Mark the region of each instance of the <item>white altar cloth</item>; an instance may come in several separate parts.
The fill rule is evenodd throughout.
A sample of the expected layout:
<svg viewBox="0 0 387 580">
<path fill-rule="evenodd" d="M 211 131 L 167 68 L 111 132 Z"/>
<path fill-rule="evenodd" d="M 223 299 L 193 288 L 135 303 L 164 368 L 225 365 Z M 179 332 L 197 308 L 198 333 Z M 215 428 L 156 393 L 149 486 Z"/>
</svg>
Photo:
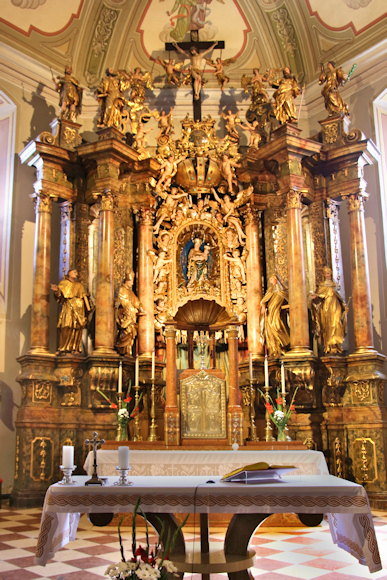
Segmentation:
<svg viewBox="0 0 387 580">
<path fill-rule="evenodd" d="M 139 497 L 144 511 L 150 513 L 260 513 L 267 514 L 288 512 L 303 513 L 327 513 L 333 542 L 354 556 L 372 572 L 379 571 L 382 567 L 367 495 L 363 486 L 329 475 L 308 476 L 283 476 L 281 483 L 250 485 L 220 482 L 219 476 L 212 476 L 213 483 L 206 483 L 208 476 L 158 476 L 141 476 L 129 477 L 134 482 L 132 487 L 120 487 L 112 485 L 118 478 L 109 477 L 106 486 L 83 486 L 88 476 L 75 476 L 76 484 L 71 486 L 51 485 L 46 494 L 35 558 L 36 564 L 44 565 L 60 548 L 75 539 L 80 513 L 103 513 L 132 512 Z"/>
<path fill-rule="evenodd" d="M 329 474 L 323 452 L 310 450 L 264 451 L 227 451 L 182 451 L 178 450 L 170 451 L 134 450 L 130 449 L 131 475 L 151 475 L 155 476 L 174 475 L 224 475 L 243 466 L 261 461 L 277 465 L 293 465 L 306 475 Z M 97 451 L 98 474 L 102 476 L 117 476 L 116 467 L 118 463 L 118 450 L 101 450 Z M 83 467 L 90 476 L 93 471 L 93 453 L 89 452 Z"/>
</svg>

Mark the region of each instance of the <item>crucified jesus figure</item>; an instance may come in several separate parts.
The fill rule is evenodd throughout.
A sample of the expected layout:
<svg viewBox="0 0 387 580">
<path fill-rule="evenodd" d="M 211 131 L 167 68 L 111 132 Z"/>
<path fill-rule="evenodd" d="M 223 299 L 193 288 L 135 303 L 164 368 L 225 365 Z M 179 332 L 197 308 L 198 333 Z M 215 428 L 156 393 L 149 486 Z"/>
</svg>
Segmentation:
<svg viewBox="0 0 387 580">
<path fill-rule="evenodd" d="M 194 81 L 193 90 L 194 88 L 194 100 L 199 100 L 202 85 L 203 69 L 202 64 L 203 58 L 215 48 L 218 43 L 217 40 L 207 51 L 199 52 L 195 47 L 191 47 L 189 51 L 186 51 L 180 48 L 177 43 L 173 43 L 173 45 L 177 51 L 189 58 L 191 63 L 191 75 Z"/>
</svg>

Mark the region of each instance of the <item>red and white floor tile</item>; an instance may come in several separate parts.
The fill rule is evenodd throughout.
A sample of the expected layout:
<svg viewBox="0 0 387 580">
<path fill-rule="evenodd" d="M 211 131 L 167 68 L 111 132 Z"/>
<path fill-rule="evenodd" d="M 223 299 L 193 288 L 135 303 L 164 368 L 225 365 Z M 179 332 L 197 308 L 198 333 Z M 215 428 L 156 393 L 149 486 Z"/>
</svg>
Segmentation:
<svg viewBox="0 0 387 580">
<path fill-rule="evenodd" d="M 84 515 L 81 519 L 76 540 L 61 550 L 43 567 L 34 565 L 34 555 L 39 526 L 41 509 L 17 510 L 4 507 L 0 512 L 0 580 L 99 580 L 104 577 L 107 566 L 120 560 L 117 529 L 113 527 L 99 528 L 93 527 Z M 379 547 L 384 569 L 371 575 L 367 568 L 361 565 L 351 556 L 333 544 L 327 522 L 316 528 L 297 527 L 285 528 L 261 528 L 255 535 L 251 544 L 256 553 L 256 564 L 251 570 L 253 577 L 262 580 L 313 580 L 319 578 L 326 580 L 359 580 L 364 579 L 387 580 L 387 515 L 383 513 L 374 513 L 374 521 Z M 210 532 L 211 549 L 220 549 L 223 536 L 221 528 Z M 125 550 L 128 555 L 131 549 L 131 528 L 122 528 Z M 188 543 L 197 547 L 199 540 L 194 534 L 193 528 L 185 528 L 184 534 Z M 227 574 L 211 575 L 211 580 L 226 580 Z M 139 530 L 137 537 L 140 543 L 144 544 L 145 537 L 144 532 Z M 200 580 L 201 576 L 186 574 L 185 579 Z"/>
</svg>

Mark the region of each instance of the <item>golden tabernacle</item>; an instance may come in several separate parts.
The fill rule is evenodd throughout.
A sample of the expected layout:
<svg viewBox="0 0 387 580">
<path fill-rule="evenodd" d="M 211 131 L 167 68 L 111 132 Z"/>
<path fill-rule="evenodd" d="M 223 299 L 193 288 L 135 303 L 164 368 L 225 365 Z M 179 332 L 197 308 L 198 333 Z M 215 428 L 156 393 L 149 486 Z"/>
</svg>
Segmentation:
<svg viewBox="0 0 387 580">
<path fill-rule="evenodd" d="M 77 59 L 49 84 L 56 101 L 57 118 L 42 108 L 45 129 L 31 125 L 31 134 L 19 151 L 19 170 L 28 172 L 32 188 L 22 195 L 31 197 L 35 208 L 35 242 L 31 264 L 32 301 L 26 316 L 30 330 L 18 360 L 21 395 L 15 426 L 15 473 L 11 499 L 18 507 L 39 504 L 48 486 L 58 480 L 62 445 L 74 446 L 79 474 L 88 450 L 85 441 L 94 430 L 113 447 L 124 441 L 136 449 L 202 450 L 309 449 L 324 451 L 331 474 L 364 484 L 373 507 L 387 508 L 387 427 L 385 411 L 385 359 L 373 325 L 381 307 L 373 314 L 370 267 L 367 239 L 373 241 L 365 215 L 369 196 L 364 171 L 381 157 L 373 141 L 352 125 L 351 83 L 357 83 L 355 66 L 331 62 L 311 65 L 306 72 L 295 48 L 263 53 L 243 12 L 246 2 L 223 2 L 189 3 L 188 14 L 165 17 L 166 6 L 151 0 L 143 13 L 130 16 L 122 1 L 105 8 L 118 57 L 108 50 L 108 37 L 94 42 L 86 73 Z M 113 25 L 121 10 L 136 23 L 118 46 Z M 271 9 L 282 18 L 276 3 L 257 0 L 261 11 Z M 234 19 L 233 35 L 221 8 L 226 3 Z M 326 60 L 327 36 L 319 54 Z M 341 222 L 346 227 L 346 241 L 341 242 Z"/>
</svg>

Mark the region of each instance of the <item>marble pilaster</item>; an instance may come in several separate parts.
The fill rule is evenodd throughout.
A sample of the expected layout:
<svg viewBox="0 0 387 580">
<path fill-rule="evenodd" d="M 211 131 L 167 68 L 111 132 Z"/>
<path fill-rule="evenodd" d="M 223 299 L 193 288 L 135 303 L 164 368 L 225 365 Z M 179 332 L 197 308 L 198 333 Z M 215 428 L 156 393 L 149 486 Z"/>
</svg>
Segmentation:
<svg viewBox="0 0 387 580">
<path fill-rule="evenodd" d="M 171 446 L 179 445 L 180 439 L 180 416 L 177 397 L 177 382 L 176 359 L 176 330 L 174 326 L 166 325 L 165 331 L 166 347 L 166 374 L 167 378 L 166 395 L 166 402 L 164 414 L 164 422 L 165 444 Z"/>
<path fill-rule="evenodd" d="M 239 328 L 236 324 L 227 328 L 227 333 L 229 360 L 229 394 L 227 412 L 228 434 L 229 444 L 238 443 L 240 446 L 243 442 L 243 411 L 241 405 L 241 397 L 239 385 L 238 350 L 238 334 Z"/>
<path fill-rule="evenodd" d="M 246 303 L 248 315 L 247 320 L 247 327 L 248 347 L 253 356 L 263 355 L 264 349 L 260 334 L 260 303 L 263 297 L 262 280 L 262 269 L 260 255 L 259 226 L 257 211 L 250 207 L 247 212 L 245 223 L 246 223 L 246 229 L 247 239 L 246 246 L 249 252 L 246 260 L 247 280 L 247 294 Z"/>
</svg>

